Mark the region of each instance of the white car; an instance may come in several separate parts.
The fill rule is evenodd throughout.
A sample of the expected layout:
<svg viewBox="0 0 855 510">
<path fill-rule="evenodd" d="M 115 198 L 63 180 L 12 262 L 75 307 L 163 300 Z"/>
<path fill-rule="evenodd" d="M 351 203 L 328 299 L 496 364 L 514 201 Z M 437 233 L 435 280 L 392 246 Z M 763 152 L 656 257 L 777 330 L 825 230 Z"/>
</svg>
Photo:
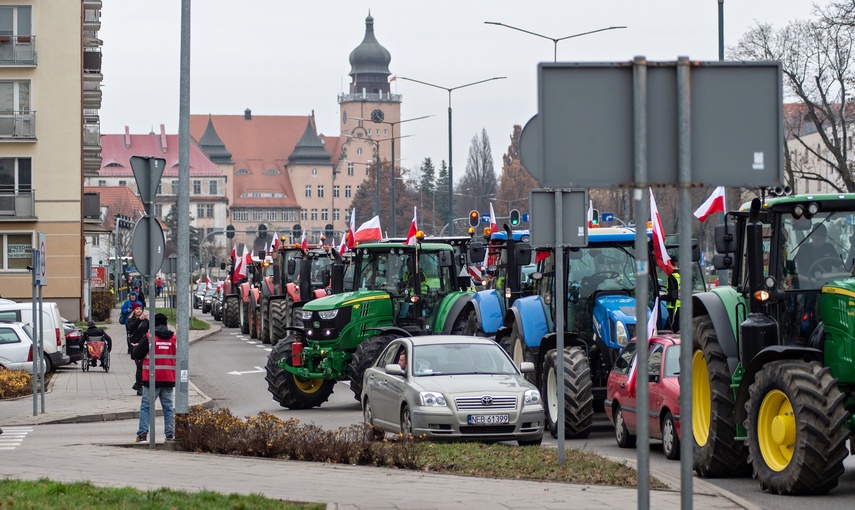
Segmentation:
<svg viewBox="0 0 855 510">
<path fill-rule="evenodd" d="M 32 329 L 29 324 L 14 322 L 8 323 L 0 323 L 0 367 L 9 370 L 22 370 L 32 373 L 33 369 L 33 352 Z"/>
</svg>

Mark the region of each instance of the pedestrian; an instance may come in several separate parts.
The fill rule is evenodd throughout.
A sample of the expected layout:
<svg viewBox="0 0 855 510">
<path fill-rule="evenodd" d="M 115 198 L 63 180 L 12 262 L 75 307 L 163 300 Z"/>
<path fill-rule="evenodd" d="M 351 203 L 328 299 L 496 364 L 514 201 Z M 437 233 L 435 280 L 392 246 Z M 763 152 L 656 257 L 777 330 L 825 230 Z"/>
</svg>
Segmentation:
<svg viewBox="0 0 855 510">
<path fill-rule="evenodd" d="M 144 342 L 146 333 L 149 331 L 149 320 L 145 312 L 139 303 L 133 304 L 133 312 L 128 321 L 127 327 L 129 353 L 131 353 L 136 365 L 134 391 L 135 389 L 138 395 L 142 395 L 142 363 L 133 356 L 133 351 L 140 342 Z"/>
<path fill-rule="evenodd" d="M 135 285 L 134 290 L 137 295 L 137 299 L 141 304 L 143 308 L 146 308 L 145 294 L 144 293 L 140 286 L 136 286 Z"/>
<path fill-rule="evenodd" d="M 156 297 L 160 297 L 163 287 L 163 281 L 162 279 L 159 275 L 156 280 Z"/>
<path fill-rule="evenodd" d="M 111 352 L 112 348 L 112 338 L 102 329 L 97 327 L 96 323 L 90 320 L 87 324 L 88 328 L 81 336 L 81 351 L 86 348 L 86 342 L 90 340 L 97 341 L 102 341 L 106 342 L 108 352 Z M 97 366 L 97 360 L 90 360 L 90 366 Z M 101 361 L 101 366 L 104 367 L 104 360 L 102 356 Z"/>
<path fill-rule="evenodd" d="M 143 304 L 137 299 L 137 293 L 132 290 L 129 294 L 128 299 L 124 301 L 122 306 L 119 320 L 120 324 L 127 325 L 128 318 L 130 317 L 132 310 L 132 304 L 137 303 L 144 308 Z"/>
<path fill-rule="evenodd" d="M 169 329 L 167 317 L 163 314 L 155 314 L 155 338 L 154 345 L 155 353 L 154 366 L 155 388 L 154 400 L 160 399 L 163 412 L 165 437 L 168 442 L 174 440 L 175 430 L 173 401 L 175 382 L 175 374 L 177 343 L 175 333 Z M 149 386 L 150 376 L 149 371 L 150 361 L 148 340 L 138 344 L 134 351 L 134 359 L 141 360 L 143 369 L 143 389 L 136 442 L 146 442 L 149 430 L 150 409 L 149 404 Z"/>
</svg>

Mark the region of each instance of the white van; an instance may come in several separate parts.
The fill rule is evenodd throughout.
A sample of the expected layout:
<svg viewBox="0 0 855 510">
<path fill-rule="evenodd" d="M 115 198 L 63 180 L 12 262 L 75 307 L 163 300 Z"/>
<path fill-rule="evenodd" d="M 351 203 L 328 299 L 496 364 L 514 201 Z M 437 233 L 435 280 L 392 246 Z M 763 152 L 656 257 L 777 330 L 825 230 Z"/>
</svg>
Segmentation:
<svg viewBox="0 0 855 510">
<path fill-rule="evenodd" d="M 53 371 L 59 366 L 71 363 L 66 348 L 66 340 L 60 312 L 58 306 L 55 302 L 43 302 L 43 311 L 40 327 L 44 344 L 45 362 L 45 371 Z M 31 302 L 23 303 L 0 304 L 0 322 L 23 322 L 33 325 L 33 306 Z"/>
</svg>

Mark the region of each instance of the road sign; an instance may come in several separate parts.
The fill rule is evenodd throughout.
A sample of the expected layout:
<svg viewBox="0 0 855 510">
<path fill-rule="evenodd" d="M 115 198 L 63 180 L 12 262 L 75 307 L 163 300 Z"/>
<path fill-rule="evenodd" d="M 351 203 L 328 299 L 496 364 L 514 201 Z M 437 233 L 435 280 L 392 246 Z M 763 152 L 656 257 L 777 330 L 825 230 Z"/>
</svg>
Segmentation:
<svg viewBox="0 0 855 510">
<path fill-rule="evenodd" d="M 138 193 L 144 206 L 146 212 L 149 216 L 153 216 L 153 212 L 150 210 L 154 200 L 156 189 L 152 189 L 152 172 L 154 175 L 154 182 L 160 182 L 165 166 L 166 161 L 162 158 L 155 158 L 147 156 L 131 156 L 130 161 L 131 165 L 137 185 Z"/>
<path fill-rule="evenodd" d="M 522 213 L 522 222 L 528 222 L 529 220 L 529 214 L 527 213 Z"/>
<path fill-rule="evenodd" d="M 47 285 L 46 268 L 46 234 L 41 232 L 37 233 L 36 259 L 35 263 L 36 273 L 35 284 L 39 286 L 43 286 Z"/>
<path fill-rule="evenodd" d="M 139 272 L 144 275 L 153 275 L 162 267 L 164 255 L 164 247 L 165 243 L 164 234 L 161 225 L 152 217 L 146 216 L 138 220 L 132 234 L 132 248 L 133 258 Z M 155 232 L 154 239 L 149 240 L 149 228 L 152 221 Z M 153 244 L 155 248 L 155 255 L 154 260 L 150 260 L 149 247 Z"/>
<path fill-rule="evenodd" d="M 106 283 L 106 268 L 101 266 L 91 268 L 90 283 L 92 287 L 105 287 Z"/>
<path fill-rule="evenodd" d="M 614 213 L 612 212 L 602 212 L 600 218 L 602 222 L 613 222 L 614 220 Z"/>
<path fill-rule="evenodd" d="M 562 217 L 558 220 L 555 208 L 555 190 L 534 189 L 530 193 L 530 200 L 531 214 L 537 221 L 531 223 L 531 245 L 536 246 L 552 247 L 558 244 L 571 247 L 582 247 L 587 246 L 587 210 L 588 202 L 586 189 L 560 190 L 562 194 Z M 562 232 L 561 239 L 556 239 L 556 220 L 560 221 Z"/>
<path fill-rule="evenodd" d="M 538 69 L 539 95 L 538 114 L 527 123 L 520 140 L 521 161 L 541 186 L 552 188 L 585 187 L 606 187 L 634 183 L 634 74 L 632 62 L 614 63 L 540 63 Z M 778 185 L 783 183 L 783 162 L 782 71 L 780 62 L 693 62 L 690 69 L 689 93 L 691 104 L 690 144 L 691 148 L 691 182 L 712 185 L 756 187 Z M 678 103 L 676 62 L 660 62 L 646 67 L 646 88 L 647 175 L 645 184 L 673 184 L 678 182 Z"/>
<path fill-rule="evenodd" d="M 490 215 L 488 214 L 481 214 L 481 216 L 480 218 L 482 223 L 490 223 Z"/>
</svg>

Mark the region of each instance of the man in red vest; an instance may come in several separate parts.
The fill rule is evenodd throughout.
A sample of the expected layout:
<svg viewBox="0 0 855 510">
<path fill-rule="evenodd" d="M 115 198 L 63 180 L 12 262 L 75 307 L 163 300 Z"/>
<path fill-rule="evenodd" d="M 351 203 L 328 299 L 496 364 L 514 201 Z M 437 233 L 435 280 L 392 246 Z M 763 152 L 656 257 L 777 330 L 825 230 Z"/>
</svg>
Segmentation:
<svg viewBox="0 0 855 510">
<path fill-rule="evenodd" d="M 174 332 L 169 330 L 167 318 L 164 314 L 155 314 L 155 400 L 160 399 L 163 410 L 165 436 L 167 441 L 173 441 L 175 432 L 173 399 L 174 395 L 177 339 Z M 149 350 L 149 343 L 148 339 L 139 343 L 133 353 L 133 358 L 142 361 L 143 390 L 140 410 L 139 425 L 136 442 L 146 442 L 149 430 L 150 411 L 149 404 L 149 383 L 150 379 L 149 370 L 150 363 Z"/>
</svg>

